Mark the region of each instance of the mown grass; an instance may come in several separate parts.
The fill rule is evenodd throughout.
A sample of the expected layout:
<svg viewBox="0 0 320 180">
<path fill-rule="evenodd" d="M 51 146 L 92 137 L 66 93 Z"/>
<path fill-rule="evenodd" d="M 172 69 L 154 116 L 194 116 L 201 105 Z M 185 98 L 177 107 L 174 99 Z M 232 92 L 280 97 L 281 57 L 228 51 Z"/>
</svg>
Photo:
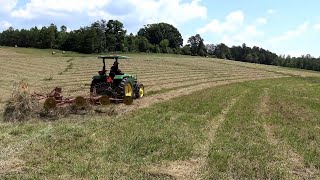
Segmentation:
<svg viewBox="0 0 320 180">
<path fill-rule="evenodd" d="M 269 123 L 275 125 L 275 134 L 278 138 L 283 139 L 299 154 L 302 156 L 307 167 L 313 167 L 319 170 L 320 168 L 320 92 L 320 78 L 301 78 L 294 82 L 291 79 L 290 82 L 278 87 L 276 91 L 274 91 L 270 101 L 270 106 L 273 110 L 272 116 L 269 120 Z"/>
<path fill-rule="evenodd" d="M 281 177 L 284 172 L 279 171 L 279 169 L 271 167 L 270 164 L 273 161 L 277 161 L 274 156 L 273 147 L 268 143 L 266 135 L 263 128 L 263 124 L 260 118 L 256 112 L 256 109 L 259 108 L 259 98 L 261 94 L 261 89 L 256 88 L 249 86 L 252 91 L 240 99 L 227 115 L 225 121 L 218 130 L 215 140 L 211 145 L 208 161 L 209 176 L 216 179 L 227 178 L 251 178 L 266 179 L 273 178 L 277 179 Z"/>
<path fill-rule="evenodd" d="M 178 161 L 186 161 L 205 157 L 205 167 L 200 175 L 205 179 L 226 179 L 230 178 L 241 179 L 280 179 L 293 177 L 304 178 L 312 170 L 308 178 L 319 178 L 319 135 L 319 91 L 320 78 L 284 78 L 286 79 L 267 80 L 223 86 L 199 92 L 139 110 L 130 115 L 117 117 L 101 116 L 74 116 L 70 118 L 52 122 L 43 122 L 36 120 L 25 123 L 0 123 L 0 179 L 9 178 L 26 179 L 45 178 L 54 179 L 58 177 L 62 179 L 73 178 L 73 179 L 88 178 L 92 179 L 98 177 L 108 179 L 125 177 L 129 179 L 137 179 L 168 178 L 175 176 L 171 174 L 157 174 L 148 172 L 149 166 L 167 164 Z M 280 73 L 289 74 L 286 69 L 259 65 L 244 64 L 240 67 L 240 63 L 213 59 L 197 58 L 178 55 L 154 54 L 129 54 L 135 61 L 126 61 L 121 64 L 133 72 L 142 68 L 141 73 L 150 74 L 160 84 L 168 80 L 160 78 L 165 73 L 169 74 L 174 82 L 181 83 L 179 77 L 189 76 L 185 73 L 192 70 L 213 72 L 208 78 L 208 83 L 210 78 L 238 76 L 243 73 L 249 78 L 259 74 L 272 77 Z M 36 78 L 30 83 L 39 82 L 44 82 L 55 85 L 63 82 L 64 87 L 73 82 L 67 79 L 77 73 L 74 81 L 86 84 L 98 68 L 89 60 L 97 57 L 75 58 L 68 57 L 87 56 L 75 53 L 62 55 L 56 51 L 56 56 L 64 56 L 69 58 L 53 58 L 52 50 L 43 50 L 19 48 L 10 48 L 10 51 L 19 51 L 24 54 L 51 57 L 40 61 L 32 60 L 34 67 L 20 68 L 28 66 L 25 62 L 18 58 L 16 66 L 8 66 L 8 74 L 4 77 L 10 77 L 18 71 L 25 77 Z M 234 98 L 239 98 L 226 114 L 213 139 L 208 138 L 207 130 L 208 126 Z M 154 86 L 149 87 L 145 83 L 147 95 L 155 95 L 191 86 L 181 84 L 177 87 L 171 86 L 164 86 L 159 90 Z M 268 91 L 267 113 L 261 114 L 261 97 L 265 96 Z M 197 149 L 203 145 L 209 143 L 208 156 Z M 298 172 L 294 166 L 296 162 L 303 165 Z M 77 90 L 72 83 L 67 92 L 72 92 Z M 62 76 L 49 76 L 45 68 L 49 69 L 51 74 L 58 74 Z M 44 61 L 50 63 L 47 67 L 40 68 L 39 64 L 45 64 Z M 287 151 L 294 153 L 296 160 L 292 159 Z M 147 77 L 139 79 L 142 82 L 151 78 Z M 187 69 L 184 71 L 175 71 L 182 67 Z M 270 128 L 271 132 L 266 132 L 266 126 Z M 280 143 L 276 145 L 271 142 L 275 140 Z M 4 92 L 11 92 L 3 86 Z M 9 80 L 5 79 L 4 83 L 9 84 Z M 41 73 L 33 72 L 39 69 Z M 204 77 L 199 73 L 199 79 Z M 84 77 L 81 73 L 88 73 Z M 194 85 L 200 82 L 194 81 Z M 81 92 L 87 92 L 85 88 Z M 57 67 L 51 69 L 53 65 Z"/>
<path fill-rule="evenodd" d="M 150 174 L 147 169 L 151 165 L 159 165 L 177 161 L 201 158 L 204 154 L 196 148 L 210 141 L 205 129 L 210 122 L 226 108 L 232 99 L 238 98 L 236 102 L 225 115 L 224 119 L 218 128 L 210 145 L 203 170 L 199 175 L 205 179 L 277 179 L 303 177 L 293 173 L 290 164 L 290 160 L 280 156 L 276 145 L 271 143 L 264 126 L 269 125 L 276 140 L 285 144 L 283 151 L 290 150 L 301 156 L 300 160 L 306 170 L 312 167 L 314 172 L 310 177 L 319 178 L 320 150 L 320 134 L 319 127 L 320 103 L 315 99 L 319 98 L 320 91 L 319 78 L 285 78 L 273 80 L 265 80 L 227 85 L 197 92 L 191 95 L 181 97 L 138 110 L 129 115 L 117 117 L 89 116 L 75 116 L 71 118 L 52 122 L 41 122 L 37 120 L 26 123 L 13 124 L 9 123 L 0 123 L 0 129 L 1 161 L 9 165 L 18 159 L 24 162 L 19 169 L 12 165 L 11 172 L 0 172 L 0 177 L 7 178 L 59 178 L 63 179 L 72 178 L 95 178 L 118 179 L 124 177 L 130 179 L 140 179 L 169 178 L 175 176 L 170 174 Z M 267 113 L 260 114 L 267 109 L 261 109 L 261 97 L 266 95 L 266 89 L 268 92 Z"/>
<path fill-rule="evenodd" d="M 25 54 L 31 56 L 29 55 L 44 56 L 61 57 L 86 57 L 91 55 L 88 55 L 75 52 L 69 51 L 65 51 L 65 54 L 63 54 L 61 50 L 53 49 L 46 49 L 28 48 L 24 48 L 18 47 L 18 48 L 2 46 L 1 48 L 5 49 L 18 53 Z M 56 52 L 55 53 L 53 56 L 52 52 Z"/>
<path fill-rule="evenodd" d="M 173 161 L 181 159 L 187 159 L 195 155 L 194 146 L 205 139 L 202 129 L 210 119 L 220 112 L 230 98 L 238 94 L 238 89 L 230 86 L 226 86 L 217 90 L 206 91 L 200 92 L 198 96 L 182 97 L 175 100 L 153 106 L 149 108 L 137 111 L 128 117 L 115 119 L 107 117 L 86 117 L 82 120 L 76 118 L 72 120 L 63 120 L 56 122 L 52 122 L 48 125 L 45 123 L 33 123 L 19 127 L 19 133 L 13 133 L 14 135 L 10 135 L 10 131 L 16 131 L 16 128 L 12 127 L 8 124 L 4 124 L 5 131 L 1 131 L 5 136 L 9 136 L 7 142 L 1 147 L 9 147 L 15 138 L 28 134 L 31 125 L 34 129 L 33 134 L 29 137 L 38 136 L 32 140 L 32 145 L 27 144 L 19 156 L 19 158 L 23 159 L 26 163 L 23 177 L 35 178 L 40 176 L 45 177 L 66 176 L 71 175 L 77 177 L 92 177 L 104 175 L 111 177 L 129 176 L 133 177 L 145 175 L 141 169 L 141 167 L 147 164 L 158 163 L 164 161 Z M 126 167 L 128 172 L 122 172 L 126 170 Z M 13 136 L 13 140 L 9 137 Z M 199 103 L 192 103 L 196 101 Z"/>
<path fill-rule="evenodd" d="M 176 54 L 172 54 L 152 53 L 144 53 L 124 52 L 109 52 L 103 53 L 85 54 L 72 51 L 65 51 L 65 54 L 62 53 L 62 50 L 54 49 L 45 49 L 29 48 L 19 47 L 17 48 L 5 46 L 1 46 L 1 48 L 9 50 L 18 53 L 29 55 L 43 56 L 58 57 L 89 57 L 101 55 L 106 54 L 110 54 L 129 55 L 135 57 L 139 57 L 147 55 L 147 56 L 152 57 L 158 58 L 165 57 L 181 57 L 192 58 L 194 57 L 184 55 Z M 54 56 L 51 52 L 55 52 Z"/>
<path fill-rule="evenodd" d="M 320 101 L 315 99 L 319 97 L 320 91 L 319 78 L 286 78 L 281 80 L 263 81 L 259 83 L 246 83 L 251 90 L 251 93 L 241 99 L 229 112 L 223 125 L 220 126 L 215 139 L 211 146 L 207 164 L 207 171 L 206 177 L 223 178 L 259 179 L 308 178 L 319 178 L 320 148 L 319 142 L 320 138 L 319 124 L 320 120 Z M 261 97 L 268 96 L 267 107 L 261 107 Z M 272 127 L 271 132 L 274 137 L 268 137 L 268 133 L 264 127 L 266 125 Z M 303 165 L 299 171 L 294 167 L 294 163 Z M 262 111 L 268 111 L 262 115 L 259 113 Z M 291 155 L 285 156 L 288 152 L 293 152 Z M 305 100 L 300 100 L 303 94 Z M 276 145 L 270 142 L 276 140 Z M 278 148 L 281 144 L 285 144 Z M 265 92 L 268 91 L 266 96 Z"/>
</svg>

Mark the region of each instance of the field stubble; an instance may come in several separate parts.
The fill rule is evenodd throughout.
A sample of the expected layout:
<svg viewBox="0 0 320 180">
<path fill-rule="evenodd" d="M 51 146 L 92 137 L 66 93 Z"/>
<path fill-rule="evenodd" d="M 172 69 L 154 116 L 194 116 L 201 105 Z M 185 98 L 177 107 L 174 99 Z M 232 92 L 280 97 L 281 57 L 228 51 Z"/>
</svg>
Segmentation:
<svg viewBox="0 0 320 180">
<path fill-rule="evenodd" d="M 76 116 L 56 121 L 43 122 L 35 120 L 27 123 L 0 123 L 0 177 L 17 179 L 52 178 L 59 177 L 63 179 L 71 178 L 134 179 L 264 179 L 319 178 L 320 157 L 319 152 L 319 89 L 319 78 L 299 78 L 290 76 L 319 76 L 320 73 L 214 59 L 180 56 L 172 57 L 153 55 L 132 55 L 133 60 L 121 61 L 120 67 L 126 72 L 138 75 L 139 81 L 146 86 L 147 94 L 144 98 L 134 101 L 132 106 L 112 105 L 115 116 L 95 115 Z M 33 91 L 47 92 L 56 86 L 61 86 L 66 95 L 87 95 L 91 78 L 101 67 L 101 63 L 96 57 L 31 57 L 0 49 L 0 63 L 6 66 L 1 66 L 0 89 L 2 93 L 0 99 L 3 104 L 9 96 L 13 88 L 12 84 L 23 79 L 29 83 L 29 88 Z M 272 79 L 268 80 L 245 82 L 259 79 Z"/>
<path fill-rule="evenodd" d="M 153 95 L 172 90 L 172 91 L 189 86 L 203 84 L 207 85 L 212 84 L 226 80 L 238 79 L 239 80 L 248 80 L 266 78 L 285 77 L 286 75 L 264 70 L 263 67 L 238 63 L 213 59 L 208 59 L 200 58 L 196 59 L 184 56 L 172 58 L 166 57 L 160 58 L 156 56 L 140 55 L 132 55 L 133 59 L 120 61 L 120 67 L 124 72 L 136 75 L 141 83 L 145 84 L 146 93 L 151 92 Z M 36 92 L 48 92 L 55 87 L 59 86 L 63 88 L 63 92 L 67 96 L 88 95 L 91 78 L 94 75 L 102 68 L 102 62 L 95 57 L 54 57 L 49 55 L 41 57 L 31 56 L 20 54 L 7 49 L 0 50 L 0 61 L 1 65 L 0 70 L 1 75 L 0 80 L 1 84 L 0 89 L 1 93 L 0 98 L 0 109 L 3 104 L 10 96 L 13 89 L 13 84 L 22 80 L 28 83 L 30 89 Z M 107 61 L 107 70 L 111 65 L 113 61 Z"/>
</svg>

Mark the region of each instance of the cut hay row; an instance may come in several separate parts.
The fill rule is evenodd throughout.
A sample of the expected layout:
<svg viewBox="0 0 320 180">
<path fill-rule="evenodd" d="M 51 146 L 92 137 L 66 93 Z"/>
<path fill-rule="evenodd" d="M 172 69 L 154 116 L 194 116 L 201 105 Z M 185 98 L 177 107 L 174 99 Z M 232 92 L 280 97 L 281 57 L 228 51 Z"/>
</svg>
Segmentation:
<svg viewBox="0 0 320 180">
<path fill-rule="evenodd" d="M 179 69 L 171 67 L 162 67 L 158 66 L 154 67 L 148 67 L 132 66 L 122 65 L 118 67 L 123 71 L 133 70 L 137 71 L 137 70 L 145 72 L 146 71 L 161 71 L 159 72 L 171 71 L 180 70 L 180 71 L 187 70 L 191 70 L 187 68 L 179 68 Z M 75 71 L 81 71 L 85 72 L 92 71 L 98 71 L 102 69 L 102 66 L 92 67 L 80 68 L 82 67 L 76 68 L 75 69 L 74 65 L 72 69 Z M 106 70 L 110 70 L 111 66 L 110 67 L 106 67 Z"/>
<path fill-rule="evenodd" d="M 177 83 L 167 84 L 160 87 L 160 88 L 156 86 L 152 87 L 148 87 L 146 91 L 148 92 L 157 91 L 161 91 L 160 93 L 164 92 L 173 88 L 176 89 L 183 88 L 189 86 L 191 87 L 192 86 L 200 84 L 206 84 L 211 83 L 224 81 L 241 80 L 246 80 L 253 79 L 251 80 L 258 79 L 277 78 L 280 76 L 275 76 L 271 77 L 269 76 L 265 76 L 261 75 L 253 78 L 254 77 L 249 78 L 245 77 L 235 77 L 216 79 L 209 79 L 197 81 L 188 81 L 184 83 Z M 86 87 L 77 86 L 77 88 L 76 88 L 73 86 L 65 86 L 64 90 L 65 94 L 69 96 L 88 95 L 89 93 L 88 88 Z"/>
<path fill-rule="evenodd" d="M 7 74 L 20 75 L 28 77 L 28 76 L 31 77 L 43 76 L 47 75 L 47 76 L 51 74 L 56 74 L 57 72 L 53 69 L 54 70 L 47 72 L 49 71 L 41 71 L 40 68 L 33 71 L 31 70 L 33 69 L 29 70 L 28 70 L 24 67 L 15 68 L 11 67 L 2 67 L 1 66 L 0 71 L 5 71 Z"/>
<path fill-rule="evenodd" d="M 162 84 L 169 81 L 172 82 L 184 80 L 200 79 L 204 76 L 208 77 L 210 76 L 205 76 L 208 74 L 196 74 L 198 75 L 181 76 L 177 76 L 175 81 L 173 78 L 169 76 L 166 76 L 166 78 L 145 78 L 138 77 L 139 81 L 140 82 L 144 84 L 146 86 L 151 84 L 152 85 L 156 84 L 157 83 Z M 45 84 L 45 86 L 53 87 L 56 86 L 61 86 L 65 87 L 72 86 L 86 85 L 90 85 L 91 81 L 91 78 L 87 79 L 80 79 L 74 80 L 76 79 L 70 80 L 71 79 L 58 80 L 54 80 L 46 82 L 39 82 L 39 86 L 41 84 Z M 37 85 L 38 84 L 34 85 L 37 86 Z"/>
<path fill-rule="evenodd" d="M 202 79 L 196 80 L 198 79 L 188 81 L 184 81 L 174 82 L 162 84 L 155 85 L 157 84 L 152 85 L 148 84 L 146 86 L 148 90 L 153 91 L 158 91 L 164 88 L 169 88 L 183 86 L 196 83 L 196 82 L 199 83 L 213 82 L 224 81 L 238 79 L 247 79 L 248 77 L 239 76 L 235 76 L 233 77 L 215 78 Z M 282 77 L 280 76 L 270 76 L 258 75 L 254 78 L 261 78 L 278 77 Z"/>
<path fill-rule="evenodd" d="M 90 80 L 86 80 L 86 79 L 83 80 L 79 79 L 76 81 L 69 81 L 67 78 L 67 80 L 59 82 L 50 81 L 46 82 L 43 82 L 39 81 L 36 83 L 30 86 L 31 87 L 41 86 L 45 86 L 49 88 L 52 88 L 56 86 L 61 86 L 67 88 L 69 88 L 70 86 L 71 89 L 76 87 L 83 86 L 90 84 Z M 156 79 L 151 79 L 153 78 L 147 79 L 142 79 L 141 77 L 141 82 L 142 82 L 147 86 L 152 86 L 156 84 L 157 83 L 151 83 L 156 81 Z M 168 79 L 160 79 L 156 82 L 160 84 L 170 81 L 169 80 L 173 81 L 172 80 L 173 79 L 169 77 Z M 204 75 L 200 75 L 200 77 L 195 76 L 191 79 L 191 76 L 186 76 L 185 79 L 187 80 L 198 79 L 199 79 Z M 264 75 L 257 74 L 256 76 L 258 77 L 261 76 L 266 76 Z M 209 76 L 206 78 L 215 78 L 215 76 Z M 243 78 L 249 77 L 251 76 L 246 76 L 249 74 L 245 74 L 245 75 Z M 225 76 L 223 76 L 223 78 L 227 78 L 229 76 L 227 75 Z M 182 78 L 178 76 L 176 78 L 180 80 Z M 182 81 L 180 81 L 176 82 L 174 80 L 173 83 L 178 83 Z M 238 75 L 238 77 L 243 77 L 239 75 Z M 10 89 L 12 88 L 7 88 Z M 183 81 L 185 80 L 181 80 Z"/>
<path fill-rule="evenodd" d="M 11 66 L 7 67 L 1 67 L 10 73 L 21 72 L 19 73 L 33 74 L 37 73 L 38 74 L 49 74 L 47 73 L 55 74 L 59 74 L 57 73 L 61 71 L 66 68 L 64 67 L 58 67 L 46 68 L 30 66 Z M 28 67 L 28 69 L 25 69 L 25 67 Z"/>
<path fill-rule="evenodd" d="M 161 91 L 167 89 L 183 87 L 187 86 L 191 86 L 201 84 L 211 83 L 214 82 L 230 80 L 239 79 L 246 79 L 242 77 L 231 77 L 229 78 L 224 78 L 208 79 L 196 80 L 190 81 L 186 81 L 178 83 L 171 83 L 155 86 L 146 86 L 148 91 Z"/>
<path fill-rule="evenodd" d="M 169 80 L 173 81 L 174 78 L 177 78 L 179 81 L 182 78 L 188 79 L 189 78 L 201 78 L 206 77 L 204 78 L 219 77 L 227 77 L 231 75 L 229 74 L 217 75 L 213 75 L 209 73 L 205 72 L 201 72 L 203 73 L 196 73 L 176 74 L 166 74 L 166 76 L 162 77 L 160 76 L 159 78 L 159 75 L 149 76 L 138 75 L 139 80 L 145 82 L 145 83 L 149 82 L 153 82 L 155 80 L 163 81 L 167 81 Z M 71 85 L 78 84 L 77 82 L 90 82 L 91 78 L 88 78 L 89 75 L 81 75 L 83 76 L 74 75 L 74 78 L 68 78 L 68 76 L 62 76 L 57 79 L 58 78 L 55 78 L 48 83 L 48 85 L 53 84 L 58 84 L 56 83 L 64 84 L 66 83 Z M 252 72 L 248 73 L 239 74 L 239 76 L 246 76 L 254 73 L 255 75 L 255 72 L 251 73 Z"/>
<path fill-rule="evenodd" d="M 46 68 L 50 68 L 53 66 L 55 66 L 64 65 L 68 63 L 67 60 L 69 59 L 60 58 L 62 59 L 56 59 L 44 58 L 46 59 L 40 58 L 42 59 L 36 58 L 20 58 L 16 59 L 11 59 L 13 60 L 4 59 L 0 60 L 2 62 L 10 63 L 6 65 L 18 65 L 33 66 Z"/>
<path fill-rule="evenodd" d="M 155 80 L 163 82 L 164 81 L 176 81 L 175 78 L 177 78 L 177 80 L 181 80 L 180 78 L 188 79 L 189 78 L 197 78 L 208 77 L 212 77 L 212 75 L 211 74 L 203 73 L 199 73 L 197 74 L 185 74 L 179 75 L 181 74 L 173 75 L 171 76 L 167 75 L 163 77 L 162 76 L 158 77 L 149 77 L 147 76 L 145 77 L 138 75 L 138 80 L 141 82 L 146 83 L 155 81 Z M 89 83 L 90 84 L 92 79 L 91 78 L 91 77 L 88 78 L 89 74 L 88 76 L 77 77 L 68 79 L 67 78 L 63 79 L 64 78 L 59 79 L 55 79 L 55 78 L 52 80 L 44 83 L 49 85 L 52 84 L 58 84 L 56 83 L 63 84 L 68 84 L 70 85 L 77 84 L 77 82 Z"/>
<path fill-rule="evenodd" d="M 21 73 L 44 73 L 51 72 L 55 73 L 59 72 L 60 69 L 63 69 L 63 67 L 48 68 L 47 69 L 45 68 L 31 66 L 27 66 L 28 65 L 24 66 L 6 66 L 8 67 L 4 66 L 0 68 L 3 70 L 9 71 L 7 72 L 9 73 L 13 73 L 17 71 Z M 28 69 L 25 69 L 25 67 L 28 67 Z"/>
<path fill-rule="evenodd" d="M 48 63 L 47 61 L 40 61 L 35 64 L 29 64 L 28 62 L 22 63 L 4 62 L 0 62 L 4 64 L 3 65 L 2 67 L 7 68 L 12 67 L 10 68 L 15 68 L 28 67 L 40 70 L 45 71 L 47 71 L 57 69 L 61 69 L 65 67 L 67 65 L 63 62 Z M 31 62 L 33 61 L 31 60 L 30 60 Z M 51 61 L 49 60 L 48 60 L 49 62 Z"/>
<path fill-rule="evenodd" d="M 233 64 L 229 62 L 225 63 L 212 59 L 201 58 L 187 57 L 182 56 L 180 59 L 169 57 L 159 57 L 151 55 L 147 57 L 142 57 L 133 55 L 133 61 L 121 61 L 120 68 L 123 72 L 138 76 L 138 80 L 146 86 L 146 92 L 155 91 L 159 93 L 172 89 L 177 89 L 190 86 L 198 85 L 202 83 L 212 83 L 237 79 L 245 80 L 246 79 L 253 79 L 279 77 L 277 73 L 268 71 L 262 68 L 254 68 L 250 65 L 247 67 L 241 66 L 237 63 Z M 88 95 L 92 76 L 97 75 L 98 71 L 102 69 L 102 65 L 101 61 L 95 57 L 78 58 L 64 57 L 51 57 L 37 58 L 23 57 L 19 56 L 10 58 L 0 59 L 0 63 L 5 63 L 0 68 L 0 81 L 1 85 L 0 89 L 2 93 L 1 98 L 10 96 L 13 88 L 13 83 L 25 78 L 29 86 L 29 88 L 34 91 L 47 93 L 57 86 L 62 86 L 65 96 L 72 95 Z M 107 70 L 109 71 L 112 62 L 107 61 Z M 68 66 L 72 63 L 72 68 Z M 0 58 L 2 56 L 0 51 Z"/>
<path fill-rule="evenodd" d="M 127 72 L 133 75 L 138 77 L 138 79 L 151 79 L 149 78 L 156 79 L 173 78 L 176 76 L 187 76 L 185 77 L 197 75 L 202 76 L 210 76 L 213 75 L 207 72 L 195 72 L 187 73 L 189 72 L 179 73 L 170 73 L 172 72 L 165 74 L 156 74 L 148 75 L 141 73 L 133 73 Z M 83 74 L 81 75 L 73 74 L 73 77 L 70 78 L 70 81 L 79 80 L 88 80 L 90 81 L 93 75 L 89 74 Z M 68 81 L 65 79 L 69 76 L 63 75 L 59 76 L 55 76 L 52 82 L 59 81 L 59 82 Z"/>
<path fill-rule="evenodd" d="M 17 58 L 13 59 L 1 59 L 0 62 L 3 62 L 10 63 L 6 65 L 16 65 L 27 66 L 25 65 L 36 66 L 49 67 L 53 65 L 61 65 L 66 64 L 68 59 L 62 59 L 64 58 L 58 59 L 53 59 L 47 58 L 49 59 L 37 58 Z"/>
<path fill-rule="evenodd" d="M 200 79 L 204 77 L 209 78 L 216 78 L 216 76 L 211 76 L 207 74 L 190 74 L 192 75 L 182 76 L 176 75 L 175 77 L 176 79 L 171 78 L 173 77 L 167 76 L 164 78 L 141 78 L 139 77 L 140 82 L 150 86 L 157 84 L 157 83 L 162 84 L 166 82 L 177 82 L 175 83 L 181 82 L 187 80 Z M 61 86 L 65 87 L 72 86 L 76 87 L 77 86 L 89 84 L 91 83 L 91 79 L 73 79 L 71 80 L 67 78 L 66 79 L 60 80 L 56 80 L 46 81 L 42 80 L 34 82 L 35 83 L 30 83 L 29 87 L 34 87 L 41 86 L 50 87 Z M 12 86 L 6 86 L 6 89 L 12 89 Z M 229 77 L 230 76 L 217 76 L 221 78 Z M 10 84 L 10 82 L 8 82 L 4 84 Z"/>
<path fill-rule="evenodd" d="M 253 69 L 267 71 L 271 72 L 288 74 L 300 76 L 320 76 L 320 73 L 314 71 L 310 71 L 298 69 L 285 68 L 277 66 L 267 65 L 257 64 L 240 62 L 238 61 L 226 61 L 217 59 L 216 61 L 222 64 L 227 64 L 231 66 L 237 66 L 240 68 L 251 68 Z"/>
<path fill-rule="evenodd" d="M 210 73 L 212 72 L 206 71 L 199 71 L 189 70 L 185 70 L 169 71 L 171 70 L 165 71 L 151 71 L 149 70 L 145 71 L 130 69 L 126 70 L 120 69 L 125 73 L 136 74 L 140 75 L 139 74 L 147 76 L 154 75 L 169 74 L 167 73 L 176 74 L 183 73 L 188 74 L 200 72 Z M 91 76 L 96 75 L 98 75 L 98 71 L 74 71 L 74 69 L 71 69 L 61 75 L 59 75 L 60 77 L 73 75 L 74 76 L 82 76 L 91 74 Z M 106 72 L 109 73 L 109 71 Z"/>
<path fill-rule="evenodd" d="M 142 82 L 147 86 L 151 86 L 159 84 L 174 83 L 178 83 L 186 81 L 197 80 L 209 79 L 216 78 L 227 78 L 232 76 L 211 76 L 213 75 L 207 76 L 199 76 L 195 75 L 193 76 L 175 76 L 175 79 L 170 78 L 160 79 L 160 81 L 156 81 L 158 80 L 153 78 L 142 79 L 144 80 L 140 82 Z"/>
</svg>

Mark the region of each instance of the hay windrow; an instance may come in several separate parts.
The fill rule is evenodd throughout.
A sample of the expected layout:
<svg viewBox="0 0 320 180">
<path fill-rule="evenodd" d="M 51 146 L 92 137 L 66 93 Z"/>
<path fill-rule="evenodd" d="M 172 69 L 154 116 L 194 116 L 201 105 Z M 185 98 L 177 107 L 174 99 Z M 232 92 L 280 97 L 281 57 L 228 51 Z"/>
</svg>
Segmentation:
<svg viewBox="0 0 320 180">
<path fill-rule="evenodd" d="M 13 122 L 26 121 L 28 120 L 35 115 L 35 111 L 36 112 L 40 109 L 40 105 L 35 96 L 32 95 L 29 90 L 27 84 L 23 82 L 19 82 L 19 83 L 15 85 L 15 88 L 11 96 L 5 105 L 3 116 L 4 121 L 9 122 Z"/>
</svg>

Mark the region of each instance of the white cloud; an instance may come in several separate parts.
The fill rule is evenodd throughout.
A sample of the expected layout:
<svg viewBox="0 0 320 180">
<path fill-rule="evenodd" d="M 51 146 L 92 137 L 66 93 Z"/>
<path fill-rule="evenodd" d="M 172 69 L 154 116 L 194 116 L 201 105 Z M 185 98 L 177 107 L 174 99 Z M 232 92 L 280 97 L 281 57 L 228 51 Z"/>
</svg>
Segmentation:
<svg viewBox="0 0 320 180">
<path fill-rule="evenodd" d="M 267 12 L 269 14 L 275 14 L 276 12 L 276 10 L 274 9 L 268 9 Z"/>
<path fill-rule="evenodd" d="M 243 12 L 239 10 L 240 11 L 234 11 L 227 15 L 224 22 L 220 22 L 219 20 L 215 19 L 214 19 L 209 23 L 203 27 L 198 29 L 197 32 L 201 34 L 207 33 L 209 32 L 218 33 L 233 32 L 243 25 L 244 19 L 244 14 Z"/>
<path fill-rule="evenodd" d="M 257 19 L 257 23 L 260 24 L 265 25 L 263 24 L 267 24 L 267 19 L 263 17 L 261 17 Z"/>
<path fill-rule="evenodd" d="M 304 22 L 292 30 L 290 30 L 279 35 L 274 37 L 272 37 L 265 42 L 266 46 L 272 51 L 277 52 L 283 52 L 280 54 L 288 54 L 292 56 L 299 56 L 302 54 L 307 54 L 306 52 L 308 51 L 305 47 L 296 45 L 300 43 L 292 43 L 294 42 L 301 41 L 300 37 L 302 37 L 306 34 L 310 27 L 310 25 L 308 22 Z M 304 53 L 302 53 L 302 49 L 304 49 Z"/>
<path fill-rule="evenodd" d="M 261 45 L 261 43 L 258 39 L 264 37 L 264 32 L 257 29 L 257 25 L 260 24 L 266 23 L 267 20 L 264 18 L 258 18 L 254 24 L 250 25 L 246 25 L 244 21 L 245 17 L 243 12 L 239 10 L 240 11 L 235 11 L 228 14 L 223 22 L 216 19 L 214 19 L 209 23 L 203 27 L 198 29 L 197 33 L 203 34 L 208 33 L 212 33 L 219 38 L 218 43 L 223 43 L 229 46 L 240 45 L 245 42 L 248 46 Z"/>
<path fill-rule="evenodd" d="M 12 12 L 11 15 L 15 17 L 29 19 L 34 19 L 43 16 L 67 16 L 71 18 L 77 13 L 86 16 L 97 18 L 111 19 L 128 20 L 135 20 L 137 24 L 141 24 L 161 22 L 166 22 L 175 25 L 199 18 L 205 19 L 207 16 L 207 8 L 201 4 L 201 0 L 193 0 L 190 2 L 185 2 L 181 0 L 120 0 L 116 1 L 112 0 L 55 0 L 32 0 L 23 7 Z M 119 13 L 116 7 L 127 8 L 127 10 Z"/>
<path fill-rule="evenodd" d="M 107 19 L 113 19 L 122 20 L 125 18 L 122 16 L 116 16 L 109 13 L 105 11 L 101 10 L 96 10 L 98 11 L 90 11 L 88 12 L 88 16 L 93 17 L 95 17 Z"/>
<path fill-rule="evenodd" d="M 167 22 L 173 24 L 177 24 L 186 22 L 195 19 L 200 18 L 204 19 L 207 18 L 207 8 L 201 5 L 201 0 L 193 0 L 190 2 L 183 2 L 180 0 L 158 0 L 160 1 L 152 0 L 122 0 L 125 2 L 122 4 L 126 5 L 126 4 L 131 6 L 135 9 L 133 13 L 127 15 L 133 17 L 138 17 L 139 22 L 149 23 L 162 22 Z"/>
<path fill-rule="evenodd" d="M 72 13 L 87 13 L 91 11 L 93 11 L 100 10 L 111 2 L 111 0 L 67 0 L 69 1 L 63 0 L 32 0 L 26 4 L 25 7 L 15 10 L 11 13 L 12 16 L 22 18 L 32 19 L 43 15 L 56 16 L 61 16 Z"/>
<path fill-rule="evenodd" d="M 272 44 L 276 44 L 282 41 L 284 41 L 292 39 L 296 37 L 298 37 L 302 35 L 307 31 L 309 27 L 309 23 L 307 22 L 304 23 L 299 26 L 299 27 L 294 30 L 292 30 L 288 31 L 281 35 L 276 37 L 271 38 L 269 42 Z"/>
<path fill-rule="evenodd" d="M 12 26 L 12 24 L 7 21 L 0 21 L 0 31 L 7 30 L 8 28 Z"/>
<path fill-rule="evenodd" d="M 241 45 L 242 43 L 246 43 L 247 46 L 261 46 L 261 42 L 258 39 L 263 37 L 264 36 L 264 32 L 258 30 L 256 26 L 252 25 L 247 25 L 245 28 L 240 30 L 236 33 L 232 35 L 224 35 L 221 40 L 222 43 L 224 43 L 229 46 L 237 45 Z"/>
<path fill-rule="evenodd" d="M 314 29 L 316 29 L 316 30 L 320 31 L 320 24 L 316 24 L 315 26 L 314 24 Z"/>
<path fill-rule="evenodd" d="M 5 13 L 10 11 L 16 6 L 17 2 L 17 0 L 0 0 L 0 15 L 3 11 Z"/>
</svg>

